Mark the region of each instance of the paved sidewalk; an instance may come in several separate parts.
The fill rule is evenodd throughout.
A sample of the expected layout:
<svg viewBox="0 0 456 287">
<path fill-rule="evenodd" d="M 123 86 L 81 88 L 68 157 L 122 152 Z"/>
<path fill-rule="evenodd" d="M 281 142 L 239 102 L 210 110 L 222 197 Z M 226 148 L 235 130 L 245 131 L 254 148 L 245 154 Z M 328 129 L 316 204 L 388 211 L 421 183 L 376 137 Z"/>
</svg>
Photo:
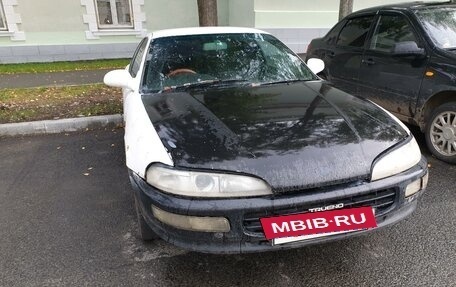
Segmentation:
<svg viewBox="0 0 456 287">
<path fill-rule="evenodd" d="M 0 74 L 0 88 L 24 88 L 52 86 L 79 85 L 98 83 L 102 83 L 105 74 L 112 69 L 101 69 L 99 70 L 88 70 L 76 71 L 60 72 L 38 73 L 9 74 Z"/>
</svg>

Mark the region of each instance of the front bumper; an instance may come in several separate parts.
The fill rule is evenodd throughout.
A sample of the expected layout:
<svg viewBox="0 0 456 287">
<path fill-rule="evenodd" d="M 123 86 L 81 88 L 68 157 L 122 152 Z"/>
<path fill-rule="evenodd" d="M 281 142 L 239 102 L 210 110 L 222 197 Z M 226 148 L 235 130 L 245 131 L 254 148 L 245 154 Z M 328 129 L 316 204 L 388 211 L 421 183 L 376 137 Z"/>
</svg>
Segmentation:
<svg viewBox="0 0 456 287">
<path fill-rule="evenodd" d="M 141 178 L 130 171 L 130 179 L 143 215 L 148 224 L 163 240 L 189 250 L 211 253 L 243 253 L 294 248 L 358 235 L 373 230 L 366 230 L 312 239 L 281 245 L 272 245 L 264 236 L 259 221 L 260 217 L 306 212 L 310 208 L 325 206 L 332 204 L 344 203 L 345 207 L 370 206 L 376 207 L 376 217 L 378 228 L 393 224 L 403 219 L 412 213 L 417 205 L 417 198 L 422 194 L 423 190 L 408 198 L 404 197 L 406 185 L 422 177 L 427 173 L 427 162 L 423 157 L 419 164 L 407 171 L 391 177 L 373 182 L 356 183 L 349 185 L 330 187 L 316 191 L 251 198 L 225 199 L 196 199 L 179 197 L 162 192 L 149 185 Z M 198 232 L 179 229 L 163 223 L 154 217 L 151 209 L 152 205 L 167 212 L 182 215 L 204 217 L 223 217 L 228 219 L 231 228 L 230 232 Z"/>
</svg>

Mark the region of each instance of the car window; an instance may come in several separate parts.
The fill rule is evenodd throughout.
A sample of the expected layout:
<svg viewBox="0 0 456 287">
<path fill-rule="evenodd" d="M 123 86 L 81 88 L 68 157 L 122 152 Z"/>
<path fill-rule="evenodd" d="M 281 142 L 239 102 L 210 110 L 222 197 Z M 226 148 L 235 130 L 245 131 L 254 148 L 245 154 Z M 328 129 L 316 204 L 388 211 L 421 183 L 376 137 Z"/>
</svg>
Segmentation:
<svg viewBox="0 0 456 287">
<path fill-rule="evenodd" d="M 301 59 L 293 55 L 293 52 L 286 46 L 278 40 L 274 38 L 266 36 L 267 38 L 257 42 L 263 55 L 264 59 L 263 67 L 261 68 L 263 71 L 263 81 L 267 79 L 271 81 L 276 80 L 283 80 L 289 78 L 296 78 L 297 75 L 308 77 L 308 75 L 302 74 L 302 70 L 307 70 L 303 65 Z"/>
<path fill-rule="evenodd" d="M 144 38 L 138 46 L 137 50 L 136 50 L 132 59 L 130 63 L 129 71 L 132 77 L 136 77 L 137 74 L 139 70 L 142 59 L 147 43 L 147 38 Z"/>
<path fill-rule="evenodd" d="M 332 44 L 336 43 L 336 41 L 340 32 L 341 28 L 345 25 L 346 21 L 344 20 L 334 26 L 324 37 L 324 41 L 328 44 Z"/>
<path fill-rule="evenodd" d="M 371 40 L 369 49 L 384 52 L 392 52 L 395 43 L 401 42 L 412 41 L 417 42 L 412 28 L 405 17 L 401 15 L 381 15 L 379 19 Z"/>
<path fill-rule="evenodd" d="M 150 92 L 157 92 L 168 88 L 217 80 L 222 81 L 241 81 L 245 83 L 258 84 L 277 81 L 298 80 L 311 80 L 315 78 L 299 57 L 272 35 L 251 33 L 241 34 L 242 33 L 229 34 L 187 35 L 166 37 L 155 39 L 150 46 L 145 68 L 142 86 L 142 90 Z"/>
<path fill-rule="evenodd" d="M 456 48 L 456 7 L 434 7 L 430 6 L 423 9 L 416 11 L 418 18 L 423 25 L 426 31 L 432 40 L 438 47 L 452 50 Z"/>
<path fill-rule="evenodd" d="M 362 48 L 363 47 L 369 31 L 371 24 L 373 21 L 374 16 L 365 16 L 361 17 L 354 18 L 349 20 L 342 30 L 337 41 L 337 45 L 344 46 L 358 47 Z"/>
</svg>

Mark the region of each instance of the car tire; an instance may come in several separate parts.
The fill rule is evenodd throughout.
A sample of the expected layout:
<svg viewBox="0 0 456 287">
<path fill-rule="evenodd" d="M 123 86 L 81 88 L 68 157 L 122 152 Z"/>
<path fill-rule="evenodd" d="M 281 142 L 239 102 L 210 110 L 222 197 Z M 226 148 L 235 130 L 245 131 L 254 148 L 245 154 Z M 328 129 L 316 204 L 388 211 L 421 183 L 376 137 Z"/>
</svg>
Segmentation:
<svg viewBox="0 0 456 287">
<path fill-rule="evenodd" d="M 456 164 L 456 102 L 451 102 L 442 105 L 433 110 L 431 115 L 427 121 L 426 125 L 425 136 L 427 145 L 432 154 L 437 158 L 448 163 Z"/>
<path fill-rule="evenodd" d="M 135 196 L 135 206 L 137 218 L 138 226 L 139 236 L 142 240 L 147 241 L 148 241 L 160 238 L 159 237 L 149 226 L 145 220 L 141 212 L 139 204 L 137 199 Z"/>
</svg>

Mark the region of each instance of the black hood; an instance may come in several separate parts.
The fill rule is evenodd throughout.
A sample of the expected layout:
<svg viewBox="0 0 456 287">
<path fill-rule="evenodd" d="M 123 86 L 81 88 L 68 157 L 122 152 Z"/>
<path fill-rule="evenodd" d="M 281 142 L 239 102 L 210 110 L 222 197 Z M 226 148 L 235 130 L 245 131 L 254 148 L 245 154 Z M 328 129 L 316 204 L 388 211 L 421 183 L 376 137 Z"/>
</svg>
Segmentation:
<svg viewBox="0 0 456 287">
<path fill-rule="evenodd" d="M 407 132 L 383 111 L 369 102 L 351 96 L 320 81 L 291 83 L 266 86 L 200 90 L 187 93 L 167 93 L 143 95 L 143 102 L 151 120 L 163 143 L 170 153 L 176 167 L 239 172 L 257 176 L 267 181 L 276 193 L 369 178 L 373 160 L 381 153 L 408 136 Z"/>
</svg>

